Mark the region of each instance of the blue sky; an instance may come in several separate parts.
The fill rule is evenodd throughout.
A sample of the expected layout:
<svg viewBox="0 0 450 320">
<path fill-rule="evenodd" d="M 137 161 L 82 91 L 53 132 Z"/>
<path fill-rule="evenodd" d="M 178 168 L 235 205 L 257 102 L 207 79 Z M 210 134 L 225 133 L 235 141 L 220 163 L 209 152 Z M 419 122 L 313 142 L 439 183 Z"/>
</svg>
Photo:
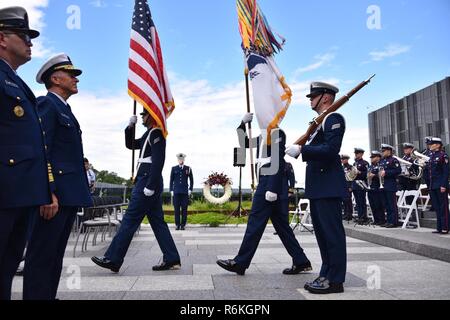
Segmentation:
<svg viewBox="0 0 450 320">
<path fill-rule="evenodd" d="M 290 141 L 294 141 L 306 128 L 313 115 L 304 96 L 309 82 L 315 80 L 327 80 L 337 84 L 344 93 L 373 73 L 378 74 L 373 82 L 350 101 L 340 112 L 346 117 L 348 127 L 343 148 L 344 152 L 351 153 L 353 146 L 368 147 L 367 113 L 444 78 L 450 74 L 450 43 L 447 38 L 450 27 L 450 2 L 446 0 L 419 1 L 355 0 L 326 0 L 318 2 L 297 0 L 259 0 L 260 5 L 273 28 L 287 39 L 284 50 L 276 56 L 276 61 L 294 92 L 294 101 L 282 125 Z M 230 164 L 232 147 L 238 143 L 233 131 L 245 111 L 243 83 L 243 61 L 234 0 L 202 0 L 182 1 L 152 0 L 149 4 L 161 38 L 166 65 L 170 76 L 177 109 L 169 120 L 168 156 L 164 176 L 176 160 L 174 154 L 181 151 L 188 154 L 187 163 L 197 170 L 196 187 L 213 170 L 224 171 L 233 177 L 237 174 Z M 35 48 L 33 60 L 18 71 L 38 94 L 45 91 L 32 80 L 39 68 L 52 53 L 67 52 L 77 66 L 84 70 L 79 86 L 80 92 L 71 102 L 83 128 L 86 154 L 98 169 L 114 170 L 126 178 L 129 174 L 129 154 L 123 147 L 123 129 L 131 112 L 131 101 L 126 95 L 128 49 L 133 0 L 15 0 L 2 0 L 1 5 L 18 4 L 30 9 L 31 22 L 43 32 Z M 81 28 L 76 30 L 66 28 L 67 8 L 72 5 L 78 6 L 81 13 Z M 367 8 L 375 4 L 381 12 L 381 30 L 369 30 Z M 303 166 L 299 160 L 293 165 L 298 173 L 298 182 L 302 184 Z"/>
</svg>

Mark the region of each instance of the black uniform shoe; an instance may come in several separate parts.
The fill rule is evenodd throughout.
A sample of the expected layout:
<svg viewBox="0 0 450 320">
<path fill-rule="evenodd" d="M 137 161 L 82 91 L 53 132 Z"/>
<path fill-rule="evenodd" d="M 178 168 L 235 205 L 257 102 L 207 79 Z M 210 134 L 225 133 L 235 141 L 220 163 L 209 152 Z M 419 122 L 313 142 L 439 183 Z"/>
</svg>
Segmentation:
<svg viewBox="0 0 450 320">
<path fill-rule="evenodd" d="M 342 283 L 329 283 L 328 281 L 325 281 L 321 282 L 315 282 L 308 286 L 309 287 L 304 288 L 311 293 L 316 294 L 323 294 L 340 293 L 344 292 L 344 288 Z"/>
<path fill-rule="evenodd" d="M 432 231 L 433 234 L 442 234 L 442 232 L 440 231 Z"/>
<path fill-rule="evenodd" d="M 327 280 L 325 277 L 319 277 L 317 278 L 311 282 L 306 282 L 304 286 L 305 289 L 315 283 L 319 283 L 323 282 Z"/>
<path fill-rule="evenodd" d="M 99 257 L 95 256 L 90 259 L 95 263 L 95 264 L 103 268 L 109 269 L 110 270 L 116 273 L 118 273 L 120 269 L 120 266 L 116 265 L 110 261 L 110 260 L 105 257 Z"/>
<path fill-rule="evenodd" d="M 312 267 L 310 261 L 306 262 L 306 263 L 298 265 L 294 265 L 290 268 L 284 269 L 282 273 L 285 274 L 289 275 L 298 274 L 302 272 L 312 271 Z"/>
<path fill-rule="evenodd" d="M 219 266 L 228 271 L 237 273 L 239 275 L 244 275 L 245 273 L 245 268 L 237 264 L 233 259 L 228 259 L 230 260 L 217 260 L 216 262 Z"/>
<path fill-rule="evenodd" d="M 397 226 L 393 224 L 387 223 L 387 225 L 386 223 L 384 227 L 387 228 L 396 228 Z"/>
<path fill-rule="evenodd" d="M 152 269 L 154 271 L 159 271 L 174 270 L 178 270 L 181 268 L 181 264 L 180 261 L 171 262 L 171 263 L 163 261 L 161 264 L 153 266 Z"/>
<path fill-rule="evenodd" d="M 178 226 L 177 225 L 176 230 L 180 230 L 180 226 Z"/>
<path fill-rule="evenodd" d="M 180 230 L 185 230 L 185 228 L 186 227 L 182 226 L 181 225 Z"/>
</svg>

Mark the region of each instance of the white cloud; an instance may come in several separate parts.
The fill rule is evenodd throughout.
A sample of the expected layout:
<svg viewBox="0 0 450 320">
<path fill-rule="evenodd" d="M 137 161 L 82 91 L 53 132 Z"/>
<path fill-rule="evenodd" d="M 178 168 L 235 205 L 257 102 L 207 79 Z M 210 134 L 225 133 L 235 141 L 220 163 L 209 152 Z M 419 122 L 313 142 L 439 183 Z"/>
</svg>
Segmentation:
<svg viewBox="0 0 450 320">
<path fill-rule="evenodd" d="M 336 55 L 333 51 L 329 53 L 321 54 L 314 56 L 315 62 L 307 66 L 299 68 L 294 72 L 296 76 L 303 73 L 315 70 L 330 63 L 334 59 Z"/>
<path fill-rule="evenodd" d="M 96 1 L 91 1 L 90 4 L 91 5 L 98 8 L 103 8 L 107 7 L 107 5 L 106 1 L 102 0 L 94 0 Z"/>
<path fill-rule="evenodd" d="M 46 43 L 46 38 L 42 34 L 44 31 L 46 26 L 44 9 L 48 7 L 49 0 L 1 0 L 1 7 L 20 6 L 26 9 L 29 17 L 30 28 L 37 30 L 41 32 L 41 36 L 33 40 L 33 47 L 32 51 L 33 57 L 40 58 L 45 58 L 53 54 L 53 48 L 49 47 Z"/>
<path fill-rule="evenodd" d="M 371 57 L 372 61 L 381 61 L 387 58 L 394 57 L 401 54 L 409 52 L 411 50 L 411 46 L 393 44 L 388 46 L 382 51 L 375 51 L 368 53 Z"/>
</svg>

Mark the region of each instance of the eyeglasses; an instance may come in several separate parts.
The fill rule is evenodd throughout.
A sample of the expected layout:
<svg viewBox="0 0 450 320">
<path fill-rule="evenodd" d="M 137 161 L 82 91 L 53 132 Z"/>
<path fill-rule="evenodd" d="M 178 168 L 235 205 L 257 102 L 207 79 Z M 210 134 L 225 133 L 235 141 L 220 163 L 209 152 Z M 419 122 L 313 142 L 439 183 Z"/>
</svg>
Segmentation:
<svg viewBox="0 0 450 320">
<path fill-rule="evenodd" d="M 9 35 L 14 34 L 18 36 L 21 39 L 28 45 L 31 45 L 31 38 L 27 33 L 17 32 L 9 32 L 1 31 L 5 34 Z"/>
</svg>

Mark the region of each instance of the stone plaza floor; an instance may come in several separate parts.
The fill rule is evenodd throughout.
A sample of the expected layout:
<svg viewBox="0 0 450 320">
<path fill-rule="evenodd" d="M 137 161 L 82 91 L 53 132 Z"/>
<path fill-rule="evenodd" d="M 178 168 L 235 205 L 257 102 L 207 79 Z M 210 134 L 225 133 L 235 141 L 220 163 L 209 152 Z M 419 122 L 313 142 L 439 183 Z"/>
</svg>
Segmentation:
<svg viewBox="0 0 450 320">
<path fill-rule="evenodd" d="M 111 239 L 101 242 L 99 237 L 97 245 L 89 244 L 88 251 L 81 253 L 80 243 L 77 248 L 77 258 L 72 257 L 75 238 L 71 237 L 66 252 L 63 273 L 59 289 L 58 298 L 72 300 L 119 300 L 123 299 L 174 300 L 269 300 L 339 299 L 362 300 L 432 299 L 450 299 L 450 264 L 398 250 L 347 237 L 347 251 L 348 255 L 347 276 L 344 293 L 320 296 L 308 293 L 303 287 L 305 282 L 313 280 L 319 271 L 321 260 L 315 236 L 309 233 L 296 231 L 296 236 L 313 266 L 313 272 L 297 275 L 283 275 L 281 270 L 291 266 L 291 259 L 284 248 L 278 236 L 273 235 L 273 226 L 268 226 L 250 267 L 244 277 L 225 271 L 216 265 L 216 259 L 233 258 L 238 251 L 246 226 L 211 228 L 188 226 L 185 231 L 175 231 L 173 226 L 169 226 L 182 259 L 182 269 L 162 272 L 154 272 L 151 267 L 163 257 L 149 225 L 143 225 L 139 234 L 135 236 L 120 272 L 116 274 L 96 266 L 89 259 L 94 255 L 103 255 Z M 13 284 L 13 299 L 21 299 L 22 277 L 16 277 Z"/>
</svg>

